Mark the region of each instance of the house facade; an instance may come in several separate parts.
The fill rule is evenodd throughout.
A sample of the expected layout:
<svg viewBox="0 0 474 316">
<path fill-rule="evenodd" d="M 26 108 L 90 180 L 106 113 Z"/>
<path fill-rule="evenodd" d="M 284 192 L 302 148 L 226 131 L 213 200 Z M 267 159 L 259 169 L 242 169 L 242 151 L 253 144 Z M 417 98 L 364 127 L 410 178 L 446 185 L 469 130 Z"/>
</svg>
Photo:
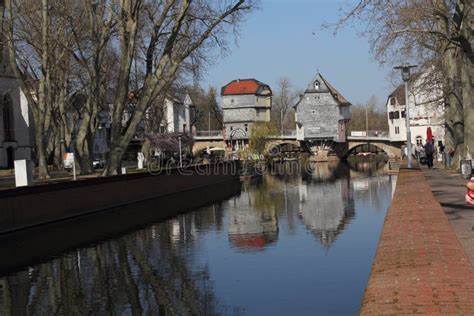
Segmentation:
<svg viewBox="0 0 474 316">
<path fill-rule="evenodd" d="M 350 110 L 350 103 L 318 72 L 317 75 L 313 78 L 295 106 L 296 126 L 297 139 L 301 141 L 321 141 L 346 142 L 346 127 L 351 117 Z"/>
<path fill-rule="evenodd" d="M 170 133 L 187 133 L 191 132 L 191 127 L 190 110 L 192 106 L 192 102 L 190 96 L 186 93 L 182 99 L 175 98 L 165 98 L 165 113 L 163 121 L 161 123 L 162 129 Z"/>
<path fill-rule="evenodd" d="M 0 64 L 0 168 L 13 168 L 14 164 L 14 160 L 23 159 L 30 159 L 32 152 L 32 145 L 33 134 L 28 104 L 26 97 L 17 84 L 15 79 L 3 64 Z"/>
<path fill-rule="evenodd" d="M 442 88 L 440 84 L 433 85 L 426 82 L 430 74 L 417 75 L 409 90 L 410 118 L 411 143 L 417 145 L 426 143 L 428 126 L 431 128 L 433 137 L 437 146 L 439 146 L 440 142 L 445 143 L 444 138 L 445 138 L 444 115 L 445 107 Z M 406 119 L 405 111 L 406 107 L 405 103 L 405 87 L 402 83 L 387 97 L 387 117 L 389 128 L 389 133 L 390 141 L 395 142 L 406 142 Z"/>
<path fill-rule="evenodd" d="M 272 91 L 270 86 L 255 79 L 238 79 L 232 81 L 223 87 L 221 90 L 223 117 L 223 122 L 226 139 L 247 139 L 252 125 L 257 122 L 270 122 L 270 115 L 272 103 Z"/>
</svg>

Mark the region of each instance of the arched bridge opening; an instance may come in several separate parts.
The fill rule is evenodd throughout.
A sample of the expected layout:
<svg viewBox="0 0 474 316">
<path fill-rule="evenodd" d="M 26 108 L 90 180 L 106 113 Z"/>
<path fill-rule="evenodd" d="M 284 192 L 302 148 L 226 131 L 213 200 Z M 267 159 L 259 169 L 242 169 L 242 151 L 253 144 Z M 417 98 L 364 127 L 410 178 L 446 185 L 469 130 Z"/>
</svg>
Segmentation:
<svg viewBox="0 0 474 316">
<path fill-rule="evenodd" d="M 380 146 L 376 144 L 368 143 L 370 144 L 364 143 L 366 144 L 359 144 L 352 147 L 348 149 L 347 154 L 346 152 L 345 157 L 356 155 L 357 156 L 363 156 L 371 154 L 383 154 L 388 155 L 388 153 Z"/>
<path fill-rule="evenodd" d="M 267 144 L 266 152 L 273 156 L 290 157 L 292 157 L 300 153 L 302 149 L 301 148 L 300 143 L 297 141 L 273 141 Z"/>
<path fill-rule="evenodd" d="M 347 147 L 344 151 L 342 155 L 343 158 L 346 158 L 351 155 L 357 155 L 361 156 L 369 154 L 385 154 L 391 159 L 399 158 L 401 155 L 401 150 L 399 144 L 396 144 L 388 142 L 371 142 L 353 141 L 349 141 Z"/>
</svg>

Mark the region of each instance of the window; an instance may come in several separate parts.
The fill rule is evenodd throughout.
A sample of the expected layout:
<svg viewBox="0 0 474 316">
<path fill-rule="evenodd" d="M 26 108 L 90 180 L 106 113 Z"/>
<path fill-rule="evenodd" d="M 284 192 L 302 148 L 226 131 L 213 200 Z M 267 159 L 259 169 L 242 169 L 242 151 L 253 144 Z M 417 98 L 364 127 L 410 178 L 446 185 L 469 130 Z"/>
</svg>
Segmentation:
<svg viewBox="0 0 474 316">
<path fill-rule="evenodd" d="M 233 126 L 230 126 L 230 131 L 234 130 L 233 129 Z"/>
<path fill-rule="evenodd" d="M 401 117 L 404 118 L 406 117 L 406 112 L 404 109 L 401 113 Z"/>
<path fill-rule="evenodd" d="M 245 131 L 247 132 L 248 130 L 248 124 L 244 124 Z"/>
<path fill-rule="evenodd" d="M 400 132 L 399 128 L 397 125 L 395 128 L 395 134 L 399 134 Z"/>
<path fill-rule="evenodd" d="M 3 98 L 3 120 L 4 136 L 4 140 L 7 141 L 13 141 L 14 139 L 14 116 L 11 98 L 10 98 L 9 94 L 6 94 Z"/>
<path fill-rule="evenodd" d="M 416 139 L 416 145 L 423 145 L 423 141 L 421 136 L 417 136 Z"/>
<path fill-rule="evenodd" d="M 390 100 L 390 104 L 392 105 L 396 105 L 396 98 L 395 97 L 391 97 Z"/>
<path fill-rule="evenodd" d="M 389 112 L 389 119 L 393 120 L 394 119 L 398 119 L 400 117 L 400 113 L 397 111 L 393 111 L 395 112 Z"/>
<path fill-rule="evenodd" d="M 315 90 L 319 90 L 320 88 L 320 82 L 316 80 L 314 83 L 314 88 Z"/>
</svg>

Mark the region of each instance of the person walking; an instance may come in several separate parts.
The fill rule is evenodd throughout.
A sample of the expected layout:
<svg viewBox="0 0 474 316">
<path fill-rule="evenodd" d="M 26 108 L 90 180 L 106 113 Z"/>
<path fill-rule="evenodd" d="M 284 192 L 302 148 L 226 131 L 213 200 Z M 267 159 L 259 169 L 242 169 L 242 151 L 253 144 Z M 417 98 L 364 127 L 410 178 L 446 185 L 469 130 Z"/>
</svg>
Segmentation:
<svg viewBox="0 0 474 316">
<path fill-rule="evenodd" d="M 433 166 L 433 160 L 434 148 L 434 144 L 429 140 L 428 139 L 425 145 L 424 144 L 424 149 L 426 157 L 428 168 L 432 168 Z"/>
</svg>

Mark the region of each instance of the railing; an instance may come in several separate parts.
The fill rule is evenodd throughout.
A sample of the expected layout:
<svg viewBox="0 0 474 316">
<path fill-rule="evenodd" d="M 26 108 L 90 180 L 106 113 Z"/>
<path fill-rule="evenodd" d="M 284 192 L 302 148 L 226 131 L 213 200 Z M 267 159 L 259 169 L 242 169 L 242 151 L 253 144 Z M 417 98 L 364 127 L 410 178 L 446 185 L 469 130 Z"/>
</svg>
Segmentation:
<svg viewBox="0 0 474 316">
<path fill-rule="evenodd" d="M 198 137 L 221 137 L 223 136 L 222 131 L 218 130 L 210 130 L 206 131 L 196 131 L 195 136 Z"/>
<path fill-rule="evenodd" d="M 284 129 L 281 134 L 283 136 L 295 136 L 296 134 L 296 130 L 292 129 Z"/>
</svg>

